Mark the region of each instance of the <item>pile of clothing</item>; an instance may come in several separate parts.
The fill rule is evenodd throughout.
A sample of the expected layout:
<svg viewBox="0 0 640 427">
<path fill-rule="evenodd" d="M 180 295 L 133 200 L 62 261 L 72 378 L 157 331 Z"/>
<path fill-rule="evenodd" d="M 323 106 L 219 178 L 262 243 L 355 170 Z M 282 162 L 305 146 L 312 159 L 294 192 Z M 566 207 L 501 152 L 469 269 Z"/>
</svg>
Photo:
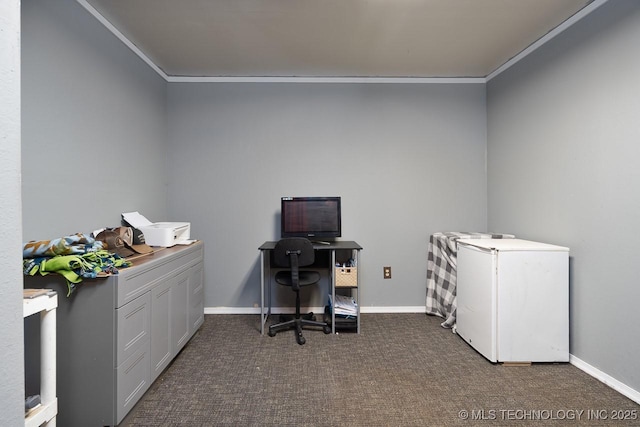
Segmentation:
<svg viewBox="0 0 640 427">
<path fill-rule="evenodd" d="M 25 244 L 23 250 L 23 262 L 24 274 L 33 276 L 37 274 L 44 275 L 55 273 L 62 275 L 66 280 L 68 288 L 67 296 L 71 295 L 81 281 L 85 278 L 95 278 L 99 275 L 118 274 L 118 268 L 130 267 L 132 263 L 117 253 L 110 252 L 107 244 L 103 241 L 87 235 L 78 233 L 52 240 L 32 241 Z"/>
</svg>

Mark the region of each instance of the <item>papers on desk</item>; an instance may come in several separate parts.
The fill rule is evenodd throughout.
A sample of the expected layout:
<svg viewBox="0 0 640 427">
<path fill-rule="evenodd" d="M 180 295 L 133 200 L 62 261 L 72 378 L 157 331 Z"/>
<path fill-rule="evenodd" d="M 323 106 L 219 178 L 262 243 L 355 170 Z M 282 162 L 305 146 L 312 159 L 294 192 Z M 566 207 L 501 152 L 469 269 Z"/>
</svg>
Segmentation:
<svg viewBox="0 0 640 427">
<path fill-rule="evenodd" d="M 335 306 L 333 303 L 331 294 L 329 294 L 329 307 L 332 311 L 335 307 L 335 315 L 337 316 L 351 318 L 357 317 L 358 312 L 357 305 L 354 298 L 348 296 L 340 295 L 335 295 Z"/>
</svg>

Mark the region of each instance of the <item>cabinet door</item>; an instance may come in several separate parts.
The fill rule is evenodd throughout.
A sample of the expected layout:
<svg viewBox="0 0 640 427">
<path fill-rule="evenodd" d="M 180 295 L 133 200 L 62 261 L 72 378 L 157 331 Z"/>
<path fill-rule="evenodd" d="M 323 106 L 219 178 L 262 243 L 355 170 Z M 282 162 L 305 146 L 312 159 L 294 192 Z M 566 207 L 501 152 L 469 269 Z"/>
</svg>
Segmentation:
<svg viewBox="0 0 640 427">
<path fill-rule="evenodd" d="M 190 270 L 189 283 L 189 323 L 190 327 L 189 334 L 192 335 L 201 326 L 204 321 L 204 271 L 203 264 L 201 263 Z"/>
<path fill-rule="evenodd" d="M 152 381 L 156 378 L 169 363 L 172 357 L 170 337 L 171 312 L 171 291 L 172 281 L 165 281 L 151 290 L 151 316 L 152 320 L 151 337 L 151 377 Z"/>
<path fill-rule="evenodd" d="M 151 332 L 151 355 L 152 379 L 156 378 L 168 365 L 173 358 L 184 345 L 188 339 L 188 294 L 189 290 L 188 283 L 188 269 L 165 280 L 151 290 L 152 303 L 151 318 L 152 325 Z"/>
<path fill-rule="evenodd" d="M 116 369 L 117 389 L 116 424 L 120 423 L 126 414 L 129 412 L 150 386 L 153 380 L 150 380 L 149 345 L 148 340 Z"/>
<path fill-rule="evenodd" d="M 148 341 L 150 337 L 151 305 L 150 293 L 146 293 L 116 310 L 117 328 L 117 345 L 116 366 L 118 366 L 128 358 Z"/>
<path fill-rule="evenodd" d="M 177 276 L 172 286 L 172 300 L 171 304 L 172 318 L 171 330 L 172 340 L 172 354 L 175 356 L 186 343 L 189 338 L 188 296 L 189 294 L 189 271 L 187 270 Z"/>
</svg>

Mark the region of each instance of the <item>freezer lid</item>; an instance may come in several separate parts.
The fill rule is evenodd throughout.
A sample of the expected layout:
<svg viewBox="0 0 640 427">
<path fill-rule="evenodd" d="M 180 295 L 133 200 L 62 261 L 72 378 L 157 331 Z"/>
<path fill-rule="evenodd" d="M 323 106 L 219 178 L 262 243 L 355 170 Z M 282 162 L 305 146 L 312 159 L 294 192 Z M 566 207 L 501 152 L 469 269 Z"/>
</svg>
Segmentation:
<svg viewBox="0 0 640 427">
<path fill-rule="evenodd" d="M 487 250 L 510 251 L 521 251 L 525 250 L 532 251 L 569 251 L 569 248 L 555 245 L 531 241 L 519 239 L 460 239 L 456 242 L 460 245 L 476 246 L 475 247 Z"/>
</svg>

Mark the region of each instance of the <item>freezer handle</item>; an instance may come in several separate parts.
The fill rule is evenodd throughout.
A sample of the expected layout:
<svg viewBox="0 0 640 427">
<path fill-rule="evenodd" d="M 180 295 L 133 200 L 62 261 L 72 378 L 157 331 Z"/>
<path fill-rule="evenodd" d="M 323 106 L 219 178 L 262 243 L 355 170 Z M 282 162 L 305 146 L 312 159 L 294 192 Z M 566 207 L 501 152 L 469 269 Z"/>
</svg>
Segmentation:
<svg viewBox="0 0 640 427">
<path fill-rule="evenodd" d="M 459 245 L 458 249 L 462 248 L 463 247 L 480 252 L 491 254 L 495 251 L 493 249 L 478 247 L 471 244 L 465 243 L 461 243 L 457 244 Z"/>
</svg>

